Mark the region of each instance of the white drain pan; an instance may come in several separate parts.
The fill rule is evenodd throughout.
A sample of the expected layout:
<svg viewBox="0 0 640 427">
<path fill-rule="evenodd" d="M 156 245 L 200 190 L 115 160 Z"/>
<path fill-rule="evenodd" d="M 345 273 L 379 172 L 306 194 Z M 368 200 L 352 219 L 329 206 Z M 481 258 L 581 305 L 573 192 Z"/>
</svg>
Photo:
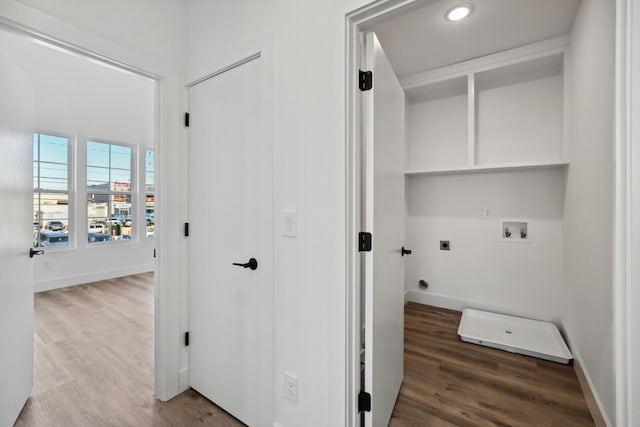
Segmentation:
<svg viewBox="0 0 640 427">
<path fill-rule="evenodd" d="M 565 364 L 569 363 L 573 357 L 556 326 L 552 323 L 470 309 L 464 309 L 458 330 L 459 335 L 462 341 L 476 344 Z"/>
</svg>

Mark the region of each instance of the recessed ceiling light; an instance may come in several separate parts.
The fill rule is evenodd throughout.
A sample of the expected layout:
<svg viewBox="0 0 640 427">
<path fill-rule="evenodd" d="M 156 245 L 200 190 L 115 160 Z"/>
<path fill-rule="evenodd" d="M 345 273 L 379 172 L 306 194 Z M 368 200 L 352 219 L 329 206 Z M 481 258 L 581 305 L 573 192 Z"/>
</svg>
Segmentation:
<svg viewBox="0 0 640 427">
<path fill-rule="evenodd" d="M 448 21 L 456 22 L 467 18 L 471 13 L 474 7 L 470 4 L 461 4 L 463 5 L 458 5 L 450 9 L 446 12 L 445 16 Z"/>
</svg>

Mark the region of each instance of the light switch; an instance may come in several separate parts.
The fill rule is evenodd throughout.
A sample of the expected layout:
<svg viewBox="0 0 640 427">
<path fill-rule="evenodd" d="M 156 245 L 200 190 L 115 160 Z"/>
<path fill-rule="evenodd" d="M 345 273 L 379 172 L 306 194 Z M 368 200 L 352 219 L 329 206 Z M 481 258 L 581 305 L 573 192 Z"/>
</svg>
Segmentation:
<svg viewBox="0 0 640 427">
<path fill-rule="evenodd" d="M 284 237 L 295 238 L 297 237 L 297 211 L 293 210 L 283 210 L 282 215 L 283 213 L 283 221 L 282 225 L 283 229 L 282 233 Z"/>
</svg>

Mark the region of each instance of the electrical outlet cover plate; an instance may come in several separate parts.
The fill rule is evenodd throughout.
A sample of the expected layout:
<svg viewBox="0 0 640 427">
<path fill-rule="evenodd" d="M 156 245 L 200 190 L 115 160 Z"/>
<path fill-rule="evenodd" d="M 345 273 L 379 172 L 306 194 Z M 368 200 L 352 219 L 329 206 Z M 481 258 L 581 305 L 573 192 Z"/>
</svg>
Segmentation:
<svg viewBox="0 0 640 427">
<path fill-rule="evenodd" d="M 297 403 L 298 401 L 298 377 L 286 371 L 283 372 L 284 384 L 284 397 L 292 402 Z"/>
</svg>

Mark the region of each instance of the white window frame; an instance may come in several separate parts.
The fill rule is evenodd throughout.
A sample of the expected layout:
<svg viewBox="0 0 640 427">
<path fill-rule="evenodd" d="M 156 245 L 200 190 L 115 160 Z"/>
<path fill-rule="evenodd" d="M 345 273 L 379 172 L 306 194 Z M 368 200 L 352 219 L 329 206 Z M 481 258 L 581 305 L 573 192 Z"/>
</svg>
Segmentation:
<svg viewBox="0 0 640 427">
<path fill-rule="evenodd" d="M 138 237 L 137 225 L 132 224 L 133 230 L 131 234 L 131 239 L 121 239 L 102 242 L 88 242 L 88 228 L 89 224 L 88 209 L 88 198 L 91 193 L 103 194 L 109 197 L 122 194 L 129 194 L 131 201 L 130 217 L 135 224 L 135 220 L 139 211 L 138 184 L 138 171 L 139 167 L 138 160 L 138 153 L 140 146 L 135 144 L 98 138 L 88 137 L 84 139 L 84 157 L 83 161 L 84 169 L 84 176 L 83 189 L 85 202 L 83 207 L 85 220 L 84 222 L 85 232 L 83 233 L 85 245 L 88 248 L 102 247 L 106 245 L 134 243 L 138 241 Z M 90 142 L 120 146 L 129 148 L 131 151 L 131 164 L 130 189 L 129 193 L 109 190 L 105 191 L 93 191 L 89 189 L 88 182 L 88 145 Z M 111 161 L 108 169 L 111 170 Z M 111 212 L 109 216 L 114 215 Z"/>
<path fill-rule="evenodd" d="M 77 225 L 75 219 L 75 200 L 76 202 L 74 180 L 76 175 L 75 172 L 77 166 L 74 161 L 74 156 L 76 140 L 76 136 L 71 133 L 56 131 L 40 128 L 36 128 L 32 130 L 32 137 L 36 134 L 57 137 L 66 139 L 68 143 L 67 148 L 67 189 L 66 193 L 68 197 L 67 214 L 67 221 L 68 243 L 65 247 L 47 247 L 46 251 L 66 251 L 75 249 L 75 243 L 78 235 L 77 230 Z M 47 192 L 58 194 L 64 194 L 64 192 L 57 190 L 48 190 Z M 33 165 L 35 153 L 32 153 L 32 165 Z M 31 193 L 35 195 L 35 188 Z M 40 158 L 38 155 L 38 162 L 40 162 Z M 32 212 L 33 210 L 33 202 L 32 204 Z"/>
</svg>

